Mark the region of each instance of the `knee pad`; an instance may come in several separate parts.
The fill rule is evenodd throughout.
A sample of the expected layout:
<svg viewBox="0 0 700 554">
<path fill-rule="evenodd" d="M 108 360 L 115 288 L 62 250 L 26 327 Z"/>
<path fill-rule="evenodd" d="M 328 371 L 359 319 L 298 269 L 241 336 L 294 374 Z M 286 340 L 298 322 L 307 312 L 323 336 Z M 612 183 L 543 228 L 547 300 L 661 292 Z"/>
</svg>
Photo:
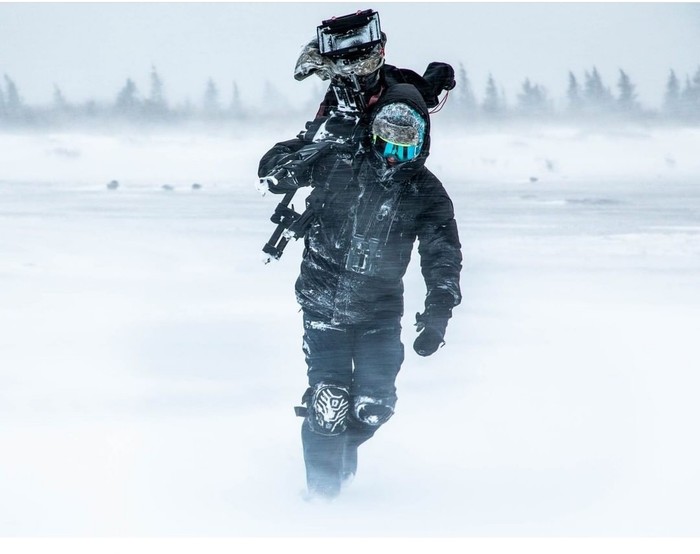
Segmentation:
<svg viewBox="0 0 700 554">
<path fill-rule="evenodd" d="M 347 417 L 350 406 L 349 388 L 343 386 L 326 383 L 318 383 L 310 392 L 307 403 L 308 409 L 308 419 L 311 430 L 319 434 L 328 436 L 339 435 L 347 429 Z"/>
<path fill-rule="evenodd" d="M 357 396 L 353 398 L 353 415 L 354 419 L 361 423 L 371 427 L 378 427 L 390 419 L 394 412 L 396 402 L 396 398 L 385 398 L 381 399 L 365 396 Z"/>
</svg>

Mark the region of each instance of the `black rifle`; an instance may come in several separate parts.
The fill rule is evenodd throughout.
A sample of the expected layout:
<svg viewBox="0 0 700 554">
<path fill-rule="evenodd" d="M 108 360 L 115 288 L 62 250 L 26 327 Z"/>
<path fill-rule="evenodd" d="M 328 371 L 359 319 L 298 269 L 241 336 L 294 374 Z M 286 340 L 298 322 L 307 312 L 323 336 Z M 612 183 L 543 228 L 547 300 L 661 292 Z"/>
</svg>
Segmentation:
<svg viewBox="0 0 700 554">
<path fill-rule="evenodd" d="M 302 185 L 298 180 L 299 174 L 308 170 L 326 151 L 331 149 L 334 143 L 330 142 L 316 142 L 305 146 L 297 152 L 295 156 L 271 175 L 261 178 L 261 183 L 266 185 L 269 190 L 276 193 L 284 193 L 283 199 L 277 206 L 270 220 L 277 225 L 270 238 L 262 250 L 267 256 L 263 262 L 268 263 L 273 259 L 279 259 L 290 239 L 297 239 L 303 236 L 308 229 L 313 214 L 312 210 L 307 209 L 300 215 L 290 204 L 298 189 Z"/>
<path fill-rule="evenodd" d="M 308 206 L 301 215 L 289 206 L 299 187 L 304 186 L 299 180 L 300 176 L 309 171 L 314 163 L 327 152 L 334 152 L 342 156 L 352 157 L 360 150 L 364 138 L 359 123 L 365 109 L 364 98 L 356 76 L 334 76 L 330 85 L 336 97 L 337 103 L 327 118 L 307 124 L 307 131 L 299 136 L 311 136 L 312 142 L 295 153 L 270 175 L 259 179 L 264 188 L 278 194 L 284 193 L 282 201 L 278 204 L 270 220 L 277 225 L 270 238 L 261 250 L 267 255 L 263 263 L 268 263 L 273 259 L 280 259 L 289 240 L 303 237 L 308 229 L 314 215 L 313 208 Z"/>
</svg>

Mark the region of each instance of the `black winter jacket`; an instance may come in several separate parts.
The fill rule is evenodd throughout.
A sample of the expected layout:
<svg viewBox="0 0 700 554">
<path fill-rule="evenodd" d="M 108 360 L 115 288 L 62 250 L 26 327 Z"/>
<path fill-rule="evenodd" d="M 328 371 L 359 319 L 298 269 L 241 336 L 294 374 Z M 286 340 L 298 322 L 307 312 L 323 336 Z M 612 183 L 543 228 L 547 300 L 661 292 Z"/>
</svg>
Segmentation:
<svg viewBox="0 0 700 554">
<path fill-rule="evenodd" d="M 297 300 L 304 310 L 335 324 L 354 324 L 403 315 L 403 278 L 410 260 L 414 242 L 418 238 L 421 269 L 427 288 L 425 308 L 432 315 L 450 317 L 452 308 L 461 302 L 459 279 L 462 258 L 452 202 L 441 183 L 424 165 L 429 152 L 429 133 L 418 159 L 400 165 L 400 169 L 388 179 L 382 179 L 372 152 L 359 153 L 351 162 L 332 154 L 318 162 L 310 178 L 314 188 L 306 203 L 314 208 L 315 216 L 306 236 L 300 274 L 295 286 Z M 429 117 L 426 104 L 418 90 L 410 84 L 399 84 L 390 87 L 376 104 L 373 113 L 387 103 L 398 101 L 407 103 L 423 114 L 429 126 Z M 259 176 L 268 175 L 280 159 L 309 143 L 299 138 L 277 144 L 261 159 Z"/>
</svg>

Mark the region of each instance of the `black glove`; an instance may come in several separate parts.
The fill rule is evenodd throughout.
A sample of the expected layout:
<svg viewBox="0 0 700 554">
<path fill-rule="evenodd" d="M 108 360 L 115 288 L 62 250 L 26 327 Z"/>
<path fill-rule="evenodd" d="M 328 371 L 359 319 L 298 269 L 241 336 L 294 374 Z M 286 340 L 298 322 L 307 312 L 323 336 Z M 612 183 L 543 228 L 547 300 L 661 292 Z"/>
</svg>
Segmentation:
<svg viewBox="0 0 700 554">
<path fill-rule="evenodd" d="M 266 186 L 269 191 L 274 194 L 286 194 L 298 190 L 299 186 L 298 181 L 292 176 L 286 176 L 279 179 L 275 178 L 268 178 L 261 180 L 263 185 Z"/>
<path fill-rule="evenodd" d="M 449 317 L 444 315 L 431 315 L 427 309 L 424 314 L 416 313 L 416 330 L 420 333 L 414 342 L 413 347 L 417 354 L 424 356 L 429 356 L 436 352 L 438 348 L 444 344 L 444 337 Z"/>
<path fill-rule="evenodd" d="M 449 64 L 442 62 L 431 62 L 426 69 L 423 76 L 430 84 L 433 88 L 436 95 L 439 95 L 443 90 L 446 91 L 452 90 L 456 85 L 454 69 Z"/>
<path fill-rule="evenodd" d="M 283 194 L 296 191 L 299 187 L 308 185 L 310 169 L 302 160 L 294 159 L 285 160 L 274 168 L 269 175 L 260 179 L 262 185 L 274 194 Z"/>
</svg>

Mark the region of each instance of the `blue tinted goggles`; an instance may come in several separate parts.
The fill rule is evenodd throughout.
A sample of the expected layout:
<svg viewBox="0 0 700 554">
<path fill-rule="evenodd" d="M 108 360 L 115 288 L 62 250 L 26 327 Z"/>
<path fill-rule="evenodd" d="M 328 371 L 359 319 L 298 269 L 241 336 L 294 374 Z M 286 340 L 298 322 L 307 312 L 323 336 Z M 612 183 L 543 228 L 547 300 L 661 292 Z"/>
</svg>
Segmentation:
<svg viewBox="0 0 700 554">
<path fill-rule="evenodd" d="M 419 149 L 418 145 L 406 145 L 389 142 L 377 135 L 375 133 L 372 137 L 372 143 L 377 150 L 385 159 L 394 158 L 401 162 L 409 161 L 415 159 L 419 153 Z"/>
</svg>

